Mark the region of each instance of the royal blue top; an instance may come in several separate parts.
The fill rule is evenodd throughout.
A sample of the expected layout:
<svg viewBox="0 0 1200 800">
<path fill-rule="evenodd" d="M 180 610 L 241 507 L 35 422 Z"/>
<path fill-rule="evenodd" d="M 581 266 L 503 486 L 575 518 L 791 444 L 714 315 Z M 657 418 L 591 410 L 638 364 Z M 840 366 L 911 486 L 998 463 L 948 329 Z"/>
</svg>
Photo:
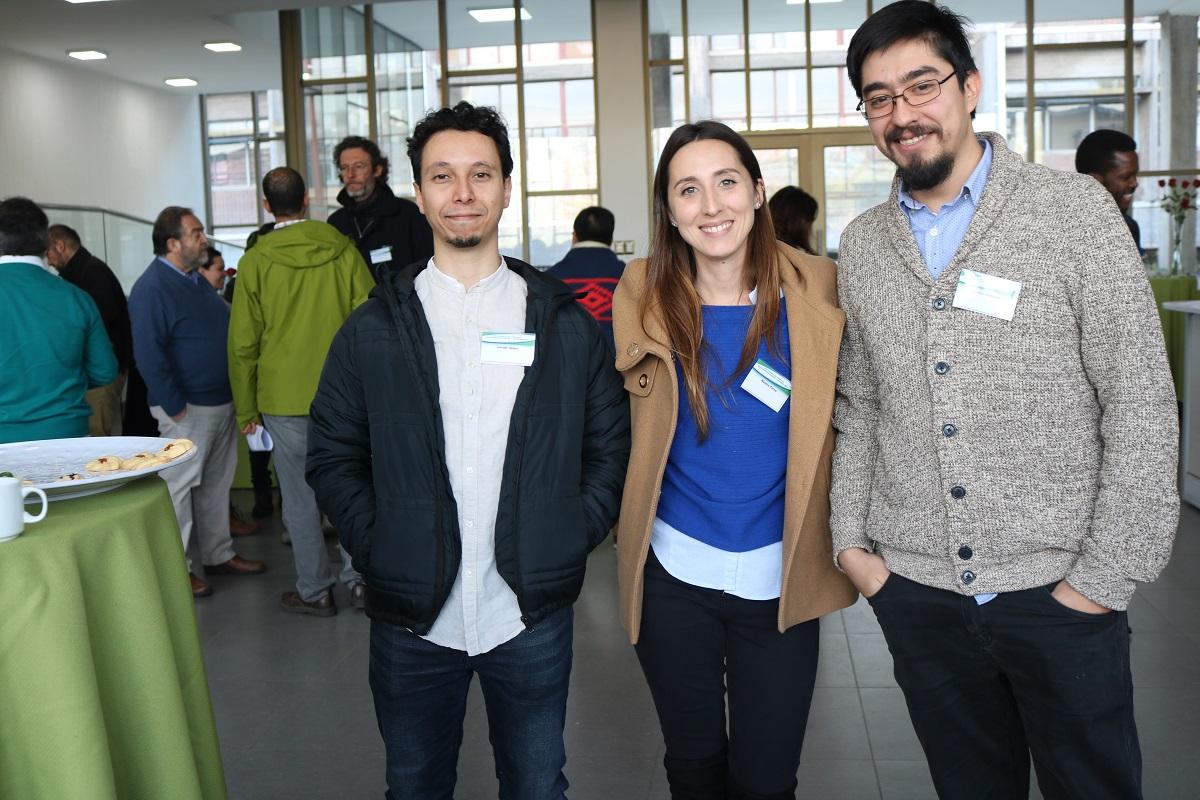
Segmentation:
<svg viewBox="0 0 1200 800">
<path fill-rule="evenodd" d="M 706 395 L 710 424 L 709 438 L 701 442 L 678 366 L 679 402 L 677 426 L 662 483 L 657 516 L 674 529 L 725 552 L 745 552 L 782 541 L 790 400 L 777 412 L 741 388 L 750 368 L 734 374 L 755 306 L 706 306 L 702 307 L 705 346 L 704 359 L 709 385 Z M 766 342 L 761 343 L 758 356 L 779 373 L 791 379 L 790 365 L 769 352 Z M 778 326 L 779 345 L 787 353 L 788 333 L 784 305 L 781 299 Z"/>
<path fill-rule="evenodd" d="M 136 365 L 145 380 L 151 405 L 161 406 L 168 416 L 178 415 L 188 405 L 215 406 L 232 402 L 226 346 L 230 317 L 229 307 L 213 288 L 195 272 L 184 274 L 162 258 L 155 258 L 134 285 L 129 301 Z"/>
</svg>

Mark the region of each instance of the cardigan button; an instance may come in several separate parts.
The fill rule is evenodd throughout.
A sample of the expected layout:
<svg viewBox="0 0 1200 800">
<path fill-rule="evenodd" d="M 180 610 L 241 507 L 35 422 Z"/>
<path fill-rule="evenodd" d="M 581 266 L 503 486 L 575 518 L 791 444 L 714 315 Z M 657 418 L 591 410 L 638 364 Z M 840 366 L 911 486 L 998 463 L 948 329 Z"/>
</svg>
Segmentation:
<svg viewBox="0 0 1200 800">
<path fill-rule="evenodd" d="M 944 310 L 946 306 L 946 302 L 944 298 L 939 298 L 932 300 L 932 308 L 937 311 Z"/>
<path fill-rule="evenodd" d="M 648 377 L 645 373 L 639 376 L 638 383 L 639 387 L 644 388 L 648 385 Z"/>
<path fill-rule="evenodd" d="M 635 356 L 641 351 L 637 343 L 631 343 L 627 349 L 628 356 Z"/>
<path fill-rule="evenodd" d="M 970 570 L 965 570 L 961 575 L 961 580 L 964 585 L 969 585 L 974 582 L 976 578 L 976 574 Z"/>
<path fill-rule="evenodd" d="M 959 500 L 963 499 L 967 493 L 966 489 L 960 485 L 955 485 L 950 489 L 950 494 L 954 499 Z"/>
</svg>

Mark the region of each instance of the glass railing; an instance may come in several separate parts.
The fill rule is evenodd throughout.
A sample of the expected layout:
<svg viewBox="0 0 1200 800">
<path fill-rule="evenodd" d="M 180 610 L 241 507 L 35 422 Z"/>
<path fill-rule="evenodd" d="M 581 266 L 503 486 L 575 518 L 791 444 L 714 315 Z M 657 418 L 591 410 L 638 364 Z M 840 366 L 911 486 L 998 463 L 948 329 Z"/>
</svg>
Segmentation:
<svg viewBox="0 0 1200 800">
<path fill-rule="evenodd" d="M 127 294 L 153 258 L 152 235 L 153 222 L 101 208 L 58 205 L 42 205 L 52 224 L 64 224 L 74 229 L 79 235 L 83 246 L 106 263 L 113 271 Z M 210 238 L 210 244 L 221 252 L 227 266 L 235 267 L 245 250 L 238 244 Z"/>
</svg>

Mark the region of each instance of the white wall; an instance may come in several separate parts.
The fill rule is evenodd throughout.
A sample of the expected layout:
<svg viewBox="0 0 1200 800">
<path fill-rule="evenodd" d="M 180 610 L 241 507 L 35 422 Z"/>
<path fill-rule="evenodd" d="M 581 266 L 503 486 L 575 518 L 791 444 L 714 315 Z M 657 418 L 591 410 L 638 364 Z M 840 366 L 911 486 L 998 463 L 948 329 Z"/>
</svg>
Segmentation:
<svg viewBox="0 0 1200 800">
<path fill-rule="evenodd" d="M 648 161 L 647 126 L 645 100 L 644 55 L 641 0 L 595 0 L 595 67 L 598 96 L 598 131 L 600 203 L 614 213 L 616 224 L 614 240 L 634 240 L 636 257 L 644 257 L 648 251 L 650 224 L 649 189 L 652 173 Z"/>
<path fill-rule="evenodd" d="M 167 205 L 188 205 L 204 216 L 204 184 L 198 97 L 194 95 L 155 90 L 0 48 L 0 189 L 0 196 L 25 195 L 41 203 L 97 206 L 151 220 Z M 147 264 L 152 249 L 147 236 L 145 248 Z"/>
</svg>

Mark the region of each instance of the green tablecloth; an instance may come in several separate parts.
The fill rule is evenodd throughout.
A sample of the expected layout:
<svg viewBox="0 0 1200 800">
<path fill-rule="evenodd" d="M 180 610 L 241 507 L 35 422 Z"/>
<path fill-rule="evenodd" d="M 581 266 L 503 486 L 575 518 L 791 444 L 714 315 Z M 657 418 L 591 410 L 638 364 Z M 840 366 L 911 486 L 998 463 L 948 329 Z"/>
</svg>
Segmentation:
<svg viewBox="0 0 1200 800">
<path fill-rule="evenodd" d="M 52 503 L 45 521 L 27 526 L 24 535 L 0 545 L 0 798 L 27 799 L 49 798 L 210 800 L 226 798 L 224 777 L 178 527 L 165 483 L 155 476 L 100 495 Z"/>
<path fill-rule="evenodd" d="M 1176 312 L 1164 311 L 1161 306 L 1163 302 L 1195 300 L 1200 298 L 1195 276 L 1151 276 L 1149 280 L 1159 311 L 1162 323 L 1167 356 L 1175 383 L 1176 395 L 1182 401 L 1183 389 L 1183 375 L 1185 356 L 1186 314 Z"/>
</svg>

